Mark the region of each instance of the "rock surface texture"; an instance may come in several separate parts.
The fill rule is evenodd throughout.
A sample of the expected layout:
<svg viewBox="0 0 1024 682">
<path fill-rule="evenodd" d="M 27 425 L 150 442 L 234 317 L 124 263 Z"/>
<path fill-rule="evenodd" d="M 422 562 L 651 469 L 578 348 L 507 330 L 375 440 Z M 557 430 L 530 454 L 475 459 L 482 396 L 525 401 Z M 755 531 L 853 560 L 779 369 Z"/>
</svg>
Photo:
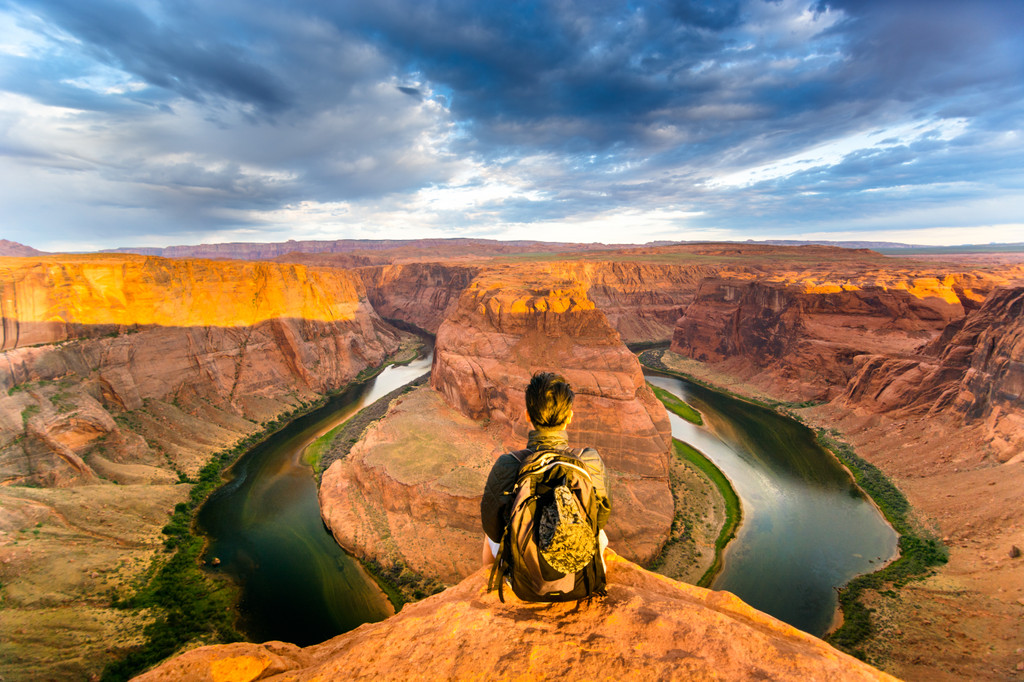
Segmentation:
<svg viewBox="0 0 1024 682">
<path fill-rule="evenodd" d="M 671 351 L 700 361 L 722 363 L 738 374 L 761 375 L 777 384 L 773 387 L 799 399 L 828 399 L 839 394 L 856 371 L 854 358 L 865 354 L 884 353 L 891 355 L 909 354 L 932 339 L 950 322 L 963 318 L 966 309 L 976 306 L 980 296 L 954 277 L 887 280 L 882 283 L 865 278 L 858 281 L 830 281 L 812 277 L 799 282 L 727 279 L 704 279 L 692 303 L 675 326 Z"/>
<path fill-rule="evenodd" d="M 437 263 L 411 263 L 360 268 L 356 272 L 364 283 L 368 298 L 377 313 L 384 318 L 397 321 L 435 335 L 441 323 L 456 305 L 462 293 L 479 271 L 479 267 Z"/>
<path fill-rule="evenodd" d="M 502 605 L 495 594 L 486 592 L 486 571 L 480 570 L 456 586 L 407 608 L 387 621 L 366 625 L 316 646 L 301 648 L 281 642 L 211 646 L 189 651 L 136 678 L 139 682 L 219 680 L 332 680 L 351 679 L 494 680 L 527 679 L 733 680 L 752 679 L 793 680 L 889 680 L 894 679 L 814 638 L 752 608 L 730 594 L 682 584 L 648 572 L 610 553 L 608 597 L 590 602 L 545 605 L 521 603 L 512 596 Z"/>
<path fill-rule="evenodd" d="M 867 355 L 857 358 L 857 370 L 842 396 L 842 402 L 853 408 L 896 416 L 902 413 L 950 416 L 963 424 L 982 424 L 1001 461 L 1006 461 L 1024 452 L 1024 287 L 998 289 L 990 295 L 980 309 L 948 325 L 942 334 L 915 356 L 894 358 L 886 355 Z"/>
<path fill-rule="evenodd" d="M 371 558 L 386 567 L 408 567 L 420 575 L 437 578 L 451 585 L 479 568 L 481 548 L 480 499 L 493 458 L 504 450 L 505 430 L 480 424 L 448 406 L 438 393 L 424 386 L 393 401 L 385 418 L 371 425 L 345 458 L 333 462 L 323 474 L 319 491 L 320 510 L 325 523 L 341 546 L 358 557 Z"/>
<path fill-rule="evenodd" d="M 345 272 L 279 264 L 165 260 L 154 257 L 63 257 L 0 259 L 0 308 L 3 330 L 0 393 L 0 480 L 6 483 L 73 484 L 104 476 L 123 483 L 177 480 L 177 472 L 194 473 L 209 453 L 260 427 L 261 423 L 350 381 L 364 368 L 378 364 L 399 345 L 397 334 L 379 319 L 367 302 L 359 279 Z"/>
</svg>

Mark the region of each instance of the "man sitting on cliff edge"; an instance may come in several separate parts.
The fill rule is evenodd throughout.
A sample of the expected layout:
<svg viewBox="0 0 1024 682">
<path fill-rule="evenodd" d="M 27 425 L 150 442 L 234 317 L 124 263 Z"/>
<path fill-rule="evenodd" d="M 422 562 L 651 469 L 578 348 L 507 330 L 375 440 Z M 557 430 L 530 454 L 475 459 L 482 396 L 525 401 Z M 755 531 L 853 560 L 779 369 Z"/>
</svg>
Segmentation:
<svg viewBox="0 0 1024 682">
<path fill-rule="evenodd" d="M 481 502 L 481 518 L 485 535 L 482 558 L 486 567 L 498 560 L 499 590 L 502 577 L 507 577 L 517 595 L 528 601 L 564 601 L 603 592 L 604 582 L 603 553 L 608 544 L 604 528 L 610 514 L 610 501 L 604 464 L 596 450 L 588 447 L 581 450 L 569 450 L 566 430 L 573 417 L 574 392 L 564 377 L 553 372 L 536 372 L 525 391 L 527 412 L 534 429 L 529 433 L 526 449 L 500 456 L 490 471 Z"/>
</svg>

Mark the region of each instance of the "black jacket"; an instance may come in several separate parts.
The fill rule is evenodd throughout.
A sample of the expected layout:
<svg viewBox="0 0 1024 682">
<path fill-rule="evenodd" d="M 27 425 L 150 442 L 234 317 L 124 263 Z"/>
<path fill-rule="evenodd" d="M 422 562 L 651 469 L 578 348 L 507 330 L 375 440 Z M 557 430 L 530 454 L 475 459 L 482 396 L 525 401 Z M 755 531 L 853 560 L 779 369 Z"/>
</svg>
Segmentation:
<svg viewBox="0 0 1024 682">
<path fill-rule="evenodd" d="M 492 541 L 499 543 L 507 522 L 505 504 L 511 501 L 503 499 L 503 494 L 514 487 L 521 463 L 513 454 L 507 453 L 499 457 L 495 462 L 488 477 L 481 502 L 481 518 L 484 531 Z M 605 468 L 598 452 L 592 448 L 585 448 L 578 458 L 585 464 L 592 478 L 595 501 L 598 506 L 598 529 L 603 528 L 610 514 L 611 507 Z M 541 430 L 530 431 L 526 448 L 533 451 L 544 450 L 560 450 L 568 447 L 568 438 L 564 430 Z"/>
</svg>

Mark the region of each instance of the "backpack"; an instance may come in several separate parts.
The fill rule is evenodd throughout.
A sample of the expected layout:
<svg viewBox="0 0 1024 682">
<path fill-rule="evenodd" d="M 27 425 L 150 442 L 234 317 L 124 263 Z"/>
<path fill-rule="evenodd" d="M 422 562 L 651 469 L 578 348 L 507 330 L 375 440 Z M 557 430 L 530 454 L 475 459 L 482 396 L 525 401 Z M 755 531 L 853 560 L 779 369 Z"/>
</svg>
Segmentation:
<svg viewBox="0 0 1024 682">
<path fill-rule="evenodd" d="M 489 590 L 498 589 L 500 599 L 504 603 L 503 586 L 508 582 L 516 596 L 525 601 L 553 602 L 577 600 L 605 594 L 605 573 L 599 545 L 596 504 L 590 472 L 574 451 L 526 450 L 512 453 L 521 463 L 515 485 L 506 493 L 508 515 L 489 583 Z"/>
</svg>

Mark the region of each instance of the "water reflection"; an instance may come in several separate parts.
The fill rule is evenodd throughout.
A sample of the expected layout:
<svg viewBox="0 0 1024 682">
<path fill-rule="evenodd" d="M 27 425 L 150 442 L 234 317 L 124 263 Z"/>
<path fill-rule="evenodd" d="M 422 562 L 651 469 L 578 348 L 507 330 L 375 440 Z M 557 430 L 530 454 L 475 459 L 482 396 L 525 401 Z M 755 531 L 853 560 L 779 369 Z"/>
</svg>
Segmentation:
<svg viewBox="0 0 1024 682">
<path fill-rule="evenodd" d="M 210 541 L 206 556 L 219 558 L 221 568 L 241 584 L 241 628 L 254 641 L 281 640 L 304 646 L 320 642 L 365 623 L 381 620 L 393 612 L 389 603 L 359 563 L 340 549 L 324 526 L 319 513 L 316 485 L 309 467 L 302 463 L 302 454 L 307 445 L 372 402 L 429 371 L 431 359 L 429 355 L 405 366 L 389 366 L 375 379 L 331 399 L 324 407 L 299 419 L 243 456 L 229 471 L 231 480 L 215 492 L 203 507 L 197 520 Z"/>
<path fill-rule="evenodd" d="M 648 373 L 648 381 L 686 400 L 702 413 L 706 426 L 700 428 L 670 413 L 673 435 L 700 450 L 727 475 L 741 500 L 744 516 L 735 539 L 726 548 L 723 570 L 714 581 L 713 588 L 732 591 L 749 604 L 812 634 L 821 635 L 829 628 L 837 605 L 835 589 L 856 575 L 876 570 L 881 562 L 895 555 L 898 537 L 875 508 L 860 492 L 845 469 L 817 444 L 810 429 L 766 409 L 740 401 L 677 378 Z"/>
</svg>

